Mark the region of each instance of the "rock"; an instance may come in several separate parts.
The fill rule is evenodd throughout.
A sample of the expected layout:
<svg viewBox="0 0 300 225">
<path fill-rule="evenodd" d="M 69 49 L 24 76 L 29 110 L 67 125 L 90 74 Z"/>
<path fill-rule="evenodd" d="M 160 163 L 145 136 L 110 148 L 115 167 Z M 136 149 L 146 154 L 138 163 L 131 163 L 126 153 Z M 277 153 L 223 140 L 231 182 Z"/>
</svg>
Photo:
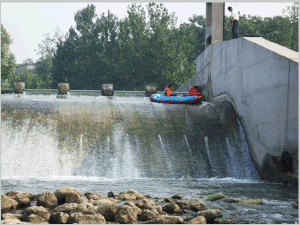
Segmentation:
<svg viewBox="0 0 300 225">
<path fill-rule="evenodd" d="M 176 204 L 182 209 L 185 209 L 190 210 L 191 208 L 191 204 L 188 202 L 181 202 L 179 200 Z"/>
<path fill-rule="evenodd" d="M 206 224 L 206 220 L 205 217 L 201 216 L 196 216 L 198 217 L 195 217 L 187 222 L 189 224 Z"/>
<path fill-rule="evenodd" d="M 158 214 L 162 214 L 163 211 L 161 206 L 158 206 L 155 202 L 146 200 L 144 200 L 142 201 L 146 204 L 142 207 L 143 210 L 147 209 L 151 210 L 154 209 L 156 210 Z"/>
<path fill-rule="evenodd" d="M 57 207 L 52 210 L 55 212 L 61 212 L 70 213 L 70 211 L 77 207 L 78 204 L 76 203 L 65 203 L 65 204 L 57 206 Z"/>
<path fill-rule="evenodd" d="M 179 195 L 180 194 L 175 194 L 175 195 L 171 197 L 171 198 L 179 200 L 183 199 L 183 196 Z"/>
<path fill-rule="evenodd" d="M 149 195 L 143 195 L 148 199 L 152 197 Z"/>
<path fill-rule="evenodd" d="M 117 208 L 116 204 L 112 202 L 113 203 L 107 204 L 101 204 L 97 206 L 96 207 L 96 213 L 98 213 L 104 216 L 107 221 L 114 221 L 115 219 L 115 215 L 117 212 Z M 101 201 L 100 199 L 99 201 Z"/>
<path fill-rule="evenodd" d="M 115 199 L 125 201 L 132 200 L 132 201 L 136 200 L 136 196 L 133 194 L 132 193 L 128 194 L 126 193 L 122 194 L 120 193 L 119 195 L 115 196 Z"/>
<path fill-rule="evenodd" d="M 90 202 L 86 199 L 88 198 L 82 197 L 81 197 L 74 202 L 78 204 L 85 203 L 93 203 L 91 202 Z"/>
<path fill-rule="evenodd" d="M 11 198 L 7 196 L 2 193 L 1 194 L 1 213 L 5 213 L 3 212 L 7 211 L 11 209 L 15 209 L 18 205 L 18 202 Z"/>
<path fill-rule="evenodd" d="M 206 205 L 203 200 L 200 199 L 198 200 L 197 201 L 190 204 L 191 209 L 197 212 L 202 210 L 206 210 L 210 208 L 207 206 Z"/>
<path fill-rule="evenodd" d="M 133 190 L 130 190 L 126 193 L 128 194 L 132 194 L 136 196 L 136 200 L 140 200 L 147 199 L 145 196 L 139 193 L 135 190 L 131 189 Z"/>
<path fill-rule="evenodd" d="M 68 220 L 69 216 L 69 214 L 62 212 L 56 212 L 52 214 L 49 221 L 52 224 L 66 224 Z"/>
<path fill-rule="evenodd" d="M 115 220 L 118 222 L 128 224 L 128 223 L 137 222 L 137 215 L 135 209 L 133 207 L 126 205 L 122 206 L 118 206 L 118 211 L 115 215 Z"/>
<path fill-rule="evenodd" d="M 145 203 L 143 207 L 141 208 L 144 209 L 150 209 L 154 206 L 156 206 L 156 203 L 153 201 L 144 200 L 143 202 Z"/>
<path fill-rule="evenodd" d="M 197 216 L 204 216 L 207 222 L 208 222 L 215 219 L 215 218 L 219 217 L 223 217 L 223 215 L 222 211 L 215 209 L 210 209 L 206 210 L 200 211 L 197 212 Z"/>
<path fill-rule="evenodd" d="M 28 216 L 27 221 L 31 224 L 49 224 L 44 218 L 35 214 L 32 214 Z"/>
<path fill-rule="evenodd" d="M 146 203 L 146 201 L 136 201 L 134 202 L 137 207 L 142 208 L 143 208 L 143 207 Z"/>
<path fill-rule="evenodd" d="M 79 199 L 82 197 L 86 199 L 86 202 L 88 202 L 88 200 L 85 196 L 84 194 L 83 194 L 77 189 L 73 187 L 65 186 L 66 187 L 62 187 L 56 190 L 54 193 L 58 201 L 59 206 L 60 205 L 66 203 L 74 203 Z"/>
<path fill-rule="evenodd" d="M 232 203 L 238 203 L 242 201 L 240 199 L 232 198 L 227 198 L 223 200 L 225 201 L 223 202 Z"/>
<path fill-rule="evenodd" d="M 206 201 L 215 201 L 223 198 L 227 198 L 226 197 L 223 193 L 215 193 L 217 194 L 209 195 L 206 199 Z"/>
<path fill-rule="evenodd" d="M 168 213 L 172 214 L 180 212 L 181 209 L 180 208 L 176 203 L 170 203 L 168 204 L 162 208 L 163 210 L 164 211 Z"/>
<path fill-rule="evenodd" d="M 106 221 L 103 215 L 99 214 L 90 215 L 81 213 L 79 212 L 75 212 L 77 213 L 72 213 L 69 218 L 68 223 L 85 224 L 106 224 Z"/>
<path fill-rule="evenodd" d="M 18 219 L 4 219 L 6 220 L 1 220 L 1 224 L 28 224 L 25 222 L 23 222 Z"/>
<path fill-rule="evenodd" d="M 80 212 L 84 214 L 95 214 L 95 212 L 97 208 L 91 203 L 83 203 L 79 204 L 74 208 L 70 211 L 70 214 L 77 212 Z"/>
<path fill-rule="evenodd" d="M 7 193 L 6 192 L 6 196 L 11 198 L 18 202 L 18 207 L 20 207 L 29 206 L 30 204 L 30 199 L 33 195 L 28 192 L 15 191 L 11 191 Z"/>
<path fill-rule="evenodd" d="M 214 221 L 215 224 L 237 224 L 237 221 L 231 218 L 215 218 Z"/>
<path fill-rule="evenodd" d="M 101 200 L 96 200 L 93 204 L 96 206 L 101 205 L 112 204 L 116 204 L 114 202 L 109 199 L 99 199 Z"/>
<path fill-rule="evenodd" d="M 255 224 L 267 224 L 267 222 L 263 221 L 259 221 L 259 222 Z"/>
<path fill-rule="evenodd" d="M 21 214 L 7 213 L 3 213 L 5 214 L 1 214 L 1 218 L 2 220 L 11 219 L 19 219 L 20 220 L 22 216 Z"/>
<path fill-rule="evenodd" d="M 103 196 L 104 195 L 91 193 L 86 193 L 85 195 L 89 201 L 89 202 L 93 203 L 98 200 L 105 199 L 107 198 Z"/>
<path fill-rule="evenodd" d="M 29 221 L 30 223 L 29 219 L 32 218 L 32 220 L 36 221 L 41 219 L 35 217 L 33 218 L 31 217 L 29 218 L 30 215 L 34 214 L 44 219 L 45 222 L 49 222 L 50 216 L 50 212 L 42 206 L 33 206 L 25 209 L 24 214 L 22 218 L 24 219 L 22 220 Z"/>
<path fill-rule="evenodd" d="M 163 200 L 166 202 L 176 203 L 177 201 L 178 200 L 171 198 L 167 197 Z"/>
<path fill-rule="evenodd" d="M 183 224 L 184 222 L 184 221 L 181 217 L 177 216 L 159 215 L 161 216 L 157 216 L 151 220 L 145 222 L 145 224 Z"/>
<path fill-rule="evenodd" d="M 141 213 L 143 211 L 132 202 L 125 202 L 124 205 L 128 205 L 128 206 L 132 207 L 137 215 Z"/>
<path fill-rule="evenodd" d="M 138 215 L 138 220 L 141 221 L 145 221 L 152 220 L 154 217 L 159 215 L 157 211 L 156 210 L 152 208 L 153 209 L 147 209 L 143 210 L 141 214 Z"/>
<path fill-rule="evenodd" d="M 54 207 L 58 206 L 58 201 L 54 193 L 47 191 L 46 191 L 41 194 L 37 196 L 37 204 L 46 208 L 56 208 Z"/>
<path fill-rule="evenodd" d="M 108 197 L 111 198 L 115 198 L 115 196 L 113 192 L 108 192 Z"/>
</svg>

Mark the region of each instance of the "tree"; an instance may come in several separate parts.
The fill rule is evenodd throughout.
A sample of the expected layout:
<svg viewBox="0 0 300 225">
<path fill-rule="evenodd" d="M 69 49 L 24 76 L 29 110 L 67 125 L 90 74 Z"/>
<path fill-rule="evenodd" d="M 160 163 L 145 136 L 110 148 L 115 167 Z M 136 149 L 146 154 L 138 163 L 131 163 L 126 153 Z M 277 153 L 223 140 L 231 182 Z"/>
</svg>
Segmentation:
<svg viewBox="0 0 300 225">
<path fill-rule="evenodd" d="M 13 41 L 10 36 L 6 29 L 4 27 L 2 23 L 1 26 L 1 88 L 7 88 L 11 86 L 10 83 L 10 81 L 11 77 L 15 70 L 16 62 L 15 57 L 10 51 L 10 47 L 9 47 L 13 42 Z"/>
</svg>

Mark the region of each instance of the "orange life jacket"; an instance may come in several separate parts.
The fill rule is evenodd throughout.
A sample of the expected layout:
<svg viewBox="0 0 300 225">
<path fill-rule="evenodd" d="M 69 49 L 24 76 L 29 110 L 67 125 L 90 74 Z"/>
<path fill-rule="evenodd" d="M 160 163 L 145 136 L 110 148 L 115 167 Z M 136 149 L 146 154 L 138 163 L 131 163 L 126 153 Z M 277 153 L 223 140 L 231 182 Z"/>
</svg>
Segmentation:
<svg viewBox="0 0 300 225">
<path fill-rule="evenodd" d="M 198 95 L 198 96 L 202 94 L 195 88 L 191 88 L 189 92 L 190 93 L 186 95 L 190 96 L 193 95 Z"/>
<path fill-rule="evenodd" d="M 172 95 L 172 90 L 170 88 L 166 87 L 164 90 L 165 94 L 165 96 L 169 96 Z"/>
</svg>

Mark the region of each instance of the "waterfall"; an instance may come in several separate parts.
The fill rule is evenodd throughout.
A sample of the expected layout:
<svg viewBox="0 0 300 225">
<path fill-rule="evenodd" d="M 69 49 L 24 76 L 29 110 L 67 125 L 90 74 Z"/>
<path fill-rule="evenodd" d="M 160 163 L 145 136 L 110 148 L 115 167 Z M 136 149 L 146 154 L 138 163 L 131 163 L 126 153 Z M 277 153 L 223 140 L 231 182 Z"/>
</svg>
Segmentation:
<svg viewBox="0 0 300 225">
<path fill-rule="evenodd" d="M 126 97 L 107 98 L 101 97 L 91 99 L 76 97 L 71 99 L 37 98 L 28 96 L 24 98 L 2 98 L 1 151 L 1 177 L 72 177 L 77 176 L 115 179 L 160 178 L 177 178 L 186 177 L 197 178 L 217 176 L 221 178 L 231 177 L 242 179 L 257 179 L 257 173 L 251 159 L 241 124 L 236 118 L 223 120 L 224 111 L 228 114 L 232 113 L 226 106 L 218 104 L 182 105 L 174 105 L 151 103 L 148 98 Z"/>
</svg>

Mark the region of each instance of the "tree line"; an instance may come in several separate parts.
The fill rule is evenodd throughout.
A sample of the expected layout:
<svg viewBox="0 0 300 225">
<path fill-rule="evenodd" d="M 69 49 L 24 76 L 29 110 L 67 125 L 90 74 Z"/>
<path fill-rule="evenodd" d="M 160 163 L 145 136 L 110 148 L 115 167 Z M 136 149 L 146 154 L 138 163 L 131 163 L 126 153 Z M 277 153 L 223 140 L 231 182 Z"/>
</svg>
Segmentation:
<svg viewBox="0 0 300 225">
<path fill-rule="evenodd" d="M 52 38 L 48 32 L 36 51 L 41 57 L 35 62 L 29 58 L 19 65 L 15 65 L 15 58 L 8 48 L 13 41 L 1 23 L 1 76 L 2 80 L 1 87 L 12 87 L 14 82 L 21 81 L 26 82 L 26 88 L 57 88 L 57 83 L 68 82 L 71 89 L 92 90 L 100 90 L 103 83 L 113 83 L 115 90 L 143 90 L 145 85 L 151 84 L 156 85 L 158 89 L 162 89 L 169 84 L 173 84 L 176 88 L 195 75 L 196 57 L 205 49 L 205 17 L 201 15 L 194 15 L 188 19 L 188 23 L 181 23 L 178 27 L 176 14 L 169 13 L 162 3 L 148 3 L 146 9 L 135 3 L 128 6 L 127 15 L 124 19 L 119 19 L 109 11 L 98 16 L 96 12 L 96 7 L 92 4 L 76 12 L 74 18 L 76 25 L 70 28 L 66 35 L 57 28 Z M 242 14 L 239 18 L 239 37 L 248 36 L 260 36 L 270 41 L 277 43 L 298 52 L 298 2 L 291 7 L 287 7 L 285 16 L 266 17 L 254 16 Z M 229 17 L 225 15 L 224 40 L 232 39 L 232 34 Z M 35 66 L 34 70 L 26 69 L 16 71 L 15 67 L 19 68 L 27 63 Z"/>
</svg>

